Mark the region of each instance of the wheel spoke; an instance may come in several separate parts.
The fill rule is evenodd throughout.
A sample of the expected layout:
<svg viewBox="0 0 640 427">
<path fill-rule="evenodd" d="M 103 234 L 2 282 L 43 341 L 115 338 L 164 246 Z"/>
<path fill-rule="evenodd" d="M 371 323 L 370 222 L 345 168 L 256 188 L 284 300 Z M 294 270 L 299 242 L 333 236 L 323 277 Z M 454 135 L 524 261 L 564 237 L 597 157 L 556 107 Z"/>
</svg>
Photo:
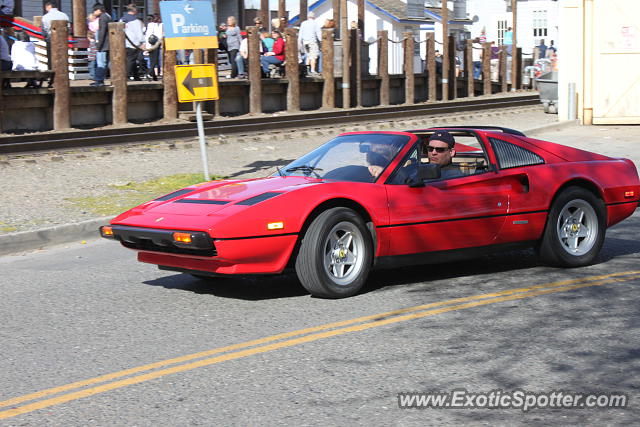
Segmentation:
<svg viewBox="0 0 640 427">
<path fill-rule="evenodd" d="M 569 246 L 572 250 L 576 250 L 578 247 L 578 237 L 576 236 L 572 236 L 568 238 L 567 242 Z"/>
<path fill-rule="evenodd" d="M 337 270 L 338 270 L 336 275 L 339 279 L 340 278 L 344 277 L 344 273 L 345 265 L 342 263 L 341 263 L 337 265 Z"/>
<path fill-rule="evenodd" d="M 346 232 L 339 238 L 338 243 L 338 244 L 342 245 L 344 248 L 348 248 L 352 241 L 352 233 L 350 232 Z"/>
<path fill-rule="evenodd" d="M 579 230 L 577 234 L 577 237 L 584 238 L 588 237 L 590 233 L 590 231 L 588 227 L 584 225 L 582 225 Z"/>
<path fill-rule="evenodd" d="M 347 251 L 346 257 L 344 260 L 344 264 L 351 265 L 353 265 L 356 261 L 357 257 L 356 256 L 353 252 L 349 251 L 348 253 Z"/>
<path fill-rule="evenodd" d="M 560 237 L 561 239 L 565 239 L 569 238 L 569 236 L 565 228 L 563 227 L 560 231 Z"/>
<path fill-rule="evenodd" d="M 577 223 L 582 223 L 583 219 L 584 219 L 585 213 L 583 209 L 579 209 L 574 213 L 574 217 L 577 216 Z"/>
</svg>

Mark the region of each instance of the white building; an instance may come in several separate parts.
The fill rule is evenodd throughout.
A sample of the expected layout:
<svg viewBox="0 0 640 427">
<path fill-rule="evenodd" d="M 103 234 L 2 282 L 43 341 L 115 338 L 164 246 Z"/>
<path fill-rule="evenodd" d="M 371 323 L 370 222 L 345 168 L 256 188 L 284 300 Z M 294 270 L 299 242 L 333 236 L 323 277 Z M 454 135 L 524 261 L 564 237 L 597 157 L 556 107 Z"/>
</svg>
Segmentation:
<svg viewBox="0 0 640 427">
<path fill-rule="evenodd" d="M 376 40 L 378 36 L 378 31 L 386 30 L 390 41 L 402 41 L 404 32 L 413 32 L 415 40 L 425 40 L 427 32 L 432 32 L 434 28 L 434 21 L 424 16 L 418 17 L 410 16 L 407 3 L 400 0 L 365 0 L 365 29 L 364 40 L 370 43 Z M 403 74 L 403 59 L 402 44 L 389 42 L 389 74 Z M 332 1 L 328 0 L 319 0 L 310 4 L 309 10 L 314 12 L 316 19 L 322 24 L 327 19 L 333 19 Z M 372 43 L 369 48 L 369 71 L 372 75 L 377 73 L 378 43 Z M 348 1 L 348 22 L 357 21 L 357 1 Z M 300 23 L 297 8 L 289 21 L 290 25 L 298 26 Z M 425 43 L 415 45 L 424 47 Z M 416 57 L 418 52 L 416 47 Z M 420 68 L 415 68 L 417 72 Z"/>
</svg>

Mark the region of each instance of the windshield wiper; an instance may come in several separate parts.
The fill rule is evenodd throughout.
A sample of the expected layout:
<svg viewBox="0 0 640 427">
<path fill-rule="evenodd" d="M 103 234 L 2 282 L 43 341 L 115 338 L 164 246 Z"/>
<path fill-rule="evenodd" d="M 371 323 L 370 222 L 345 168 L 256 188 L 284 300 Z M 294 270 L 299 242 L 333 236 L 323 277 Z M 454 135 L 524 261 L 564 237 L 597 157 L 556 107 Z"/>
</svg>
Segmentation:
<svg viewBox="0 0 640 427">
<path fill-rule="evenodd" d="M 286 172 L 302 171 L 307 175 L 308 175 L 313 172 L 315 175 L 319 177 L 319 175 L 314 171 L 321 171 L 324 169 L 320 168 L 314 167 L 307 165 L 300 165 L 302 166 L 297 166 L 289 168 L 286 169 Z"/>
</svg>

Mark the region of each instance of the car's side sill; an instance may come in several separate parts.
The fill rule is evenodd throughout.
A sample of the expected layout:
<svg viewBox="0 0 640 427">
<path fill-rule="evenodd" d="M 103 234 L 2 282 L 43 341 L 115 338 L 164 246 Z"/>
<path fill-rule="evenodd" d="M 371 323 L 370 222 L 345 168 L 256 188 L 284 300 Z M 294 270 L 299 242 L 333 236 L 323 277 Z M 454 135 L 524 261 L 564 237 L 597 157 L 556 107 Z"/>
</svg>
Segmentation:
<svg viewBox="0 0 640 427">
<path fill-rule="evenodd" d="M 527 248 L 535 246 L 538 241 L 528 241 L 524 242 L 517 242 L 469 248 L 440 251 L 426 252 L 413 254 L 377 257 L 374 262 L 374 268 L 393 268 L 401 266 L 442 263 L 477 257 L 491 253 L 515 250 Z"/>
</svg>

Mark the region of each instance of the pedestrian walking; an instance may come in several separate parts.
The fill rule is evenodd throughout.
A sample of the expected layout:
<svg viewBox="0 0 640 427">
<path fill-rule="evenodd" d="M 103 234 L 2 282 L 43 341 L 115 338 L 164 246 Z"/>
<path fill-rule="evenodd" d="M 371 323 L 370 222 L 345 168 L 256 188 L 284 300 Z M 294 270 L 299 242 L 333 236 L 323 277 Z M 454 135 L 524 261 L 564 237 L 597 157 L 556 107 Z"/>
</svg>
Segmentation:
<svg viewBox="0 0 640 427">
<path fill-rule="evenodd" d="M 238 69 L 236 61 L 236 56 L 238 53 L 242 39 L 239 27 L 237 27 L 236 18 L 233 16 L 229 16 L 227 19 L 226 40 L 227 44 L 227 49 L 229 56 L 229 62 L 231 66 L 231 74 L 227 78 L 234 78 L 238 76 Z"/>
<path fill-rule="evenodd" d="M 162 48 L 163 30 L 163 26 L 160 15 L 154 14 L 151 20 L 147 25 L 145 34 L 146 42 L 146 46 L 149 58 L 149 66 L 148 73 L 153 81 L 157 81 L 157 77 L 161 74 L 160 61 L 160 55 Z"/>
<path fill-rule="evenodd" d="M 312 12 L 308 12 L 308 19 L 303 22 L 302 23 L 299 30 L 299 36 L 306 55 L 306 63 L 309 68 L 309 75 L 317 75 L 318 73 L 317 63 L 320 50 L 320 42 L 322 39 L 322 31 L 315 19 L 315 14 Z"/>
<path fill-rule="evenodd" d="M 103 86 L 106 77 L 109 58 L 109 50 L 108 25 L 111 20 L 111 16 L 107 13 L 106 13 L 104 5 L 100 3 L 96 3 L 93 7 L 93 14 L 97 17 L 98 23 L 98 31 L 96 35 L 96 59 L 95 80 L 90 86 Z"/>
<path fill-rule="evenodd" d="M 129 79 L 133 80 L 140 81 L 140 70 L 144 68 L 142 62 L 142 49 L 145 41 L 144 34 L 144 23 L 137 17 L 138 9 L 134 3 L 127 6 L 127 13 L 119 21 L 125 23 L 125 44 L 127 60 L 127 67 Z"/>
</svg>

